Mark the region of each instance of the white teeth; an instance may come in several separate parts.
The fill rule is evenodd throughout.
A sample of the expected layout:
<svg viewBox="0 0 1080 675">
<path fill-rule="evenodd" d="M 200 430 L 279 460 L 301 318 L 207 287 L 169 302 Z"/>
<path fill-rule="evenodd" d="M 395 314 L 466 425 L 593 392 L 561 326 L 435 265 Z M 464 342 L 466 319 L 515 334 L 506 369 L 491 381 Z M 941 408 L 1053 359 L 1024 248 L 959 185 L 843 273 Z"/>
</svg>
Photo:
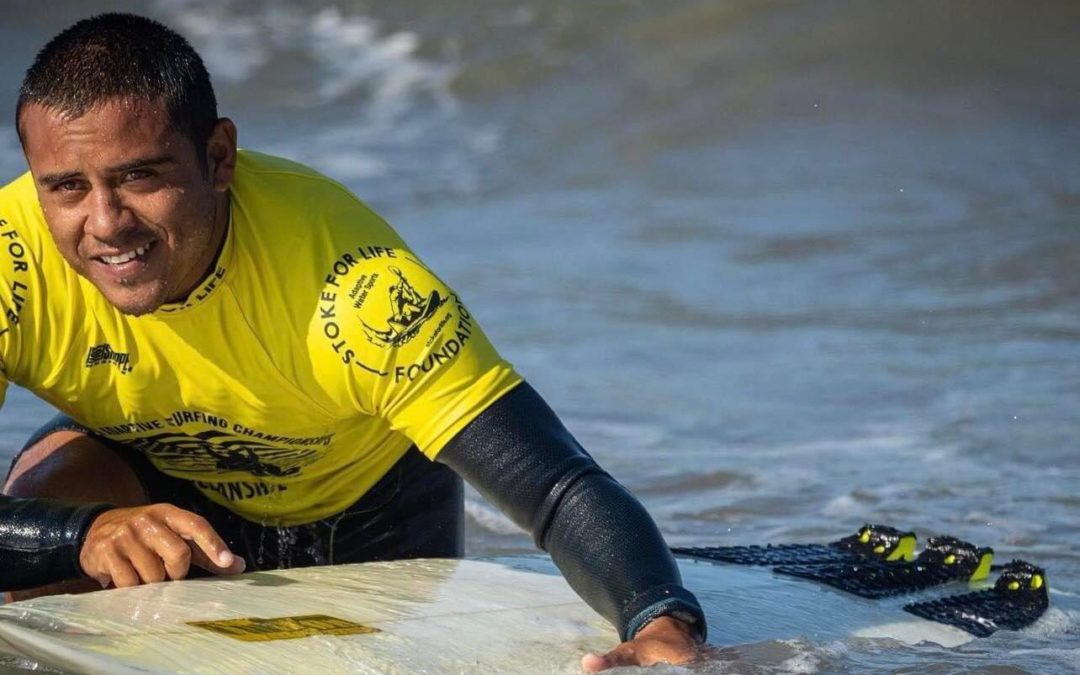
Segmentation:
<svg viewBox="0 0 1080 675">
<path fill-rule="evenodd" d="M 137 249 L 115 256 L 101 256 L 101 259 L 105 262 L 111 265 L 117 265 L 125 263 L 147 252 L 151 246 L 149 244 L 136 248 Z"/>
</svg>

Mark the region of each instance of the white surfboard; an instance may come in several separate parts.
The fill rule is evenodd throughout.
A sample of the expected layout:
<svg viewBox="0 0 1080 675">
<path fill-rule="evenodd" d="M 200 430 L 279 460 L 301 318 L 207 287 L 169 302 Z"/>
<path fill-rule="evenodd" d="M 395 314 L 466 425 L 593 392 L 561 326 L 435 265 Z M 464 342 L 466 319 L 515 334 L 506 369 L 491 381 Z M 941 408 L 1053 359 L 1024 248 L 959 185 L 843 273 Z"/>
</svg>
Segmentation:
<svg viewBox="0 0 1080 675">
<path fill-rule="evenodd" d="M 614 629 L 579 600 L 546 557 L 523 556 L 488 560 L 420 560 L 262 572 L 233 577 L 172 582 L 72 596 L 54 596 L 0 606 L 0 652 L 73 673 L 218 673 L 317 672 L 321 673 L 580 672 L 580 657 L 588 651 L 604 651 L 618 644 Z M 857 636 L 894 638 L 912 642 L 927 640 L 950 646 L 972 639 L 966 632 L 904 614 L 899 608 L 907 600 L 868 601 L 801 580 L 780 576 L 765 569 L 680 561 L 686 585 L 698 594 L 710 618 L 710 643 L 726 646 L 793 638 L 821 641 Z"/>
</svg>

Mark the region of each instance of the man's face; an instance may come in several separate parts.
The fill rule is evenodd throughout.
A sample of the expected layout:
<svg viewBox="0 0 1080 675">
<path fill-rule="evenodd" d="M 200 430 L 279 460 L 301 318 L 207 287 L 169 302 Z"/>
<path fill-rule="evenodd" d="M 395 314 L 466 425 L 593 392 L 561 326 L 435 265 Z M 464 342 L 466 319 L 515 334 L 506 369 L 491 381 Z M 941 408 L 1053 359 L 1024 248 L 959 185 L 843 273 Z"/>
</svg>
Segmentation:
<svg viewBox="0 0 1080 675">
<path fill-rule="evenodd" d="M 21 124 L 24 148 L 43 211 L 56 246 L 70 265 L 99 289 L 109 302 L 126 314 L 137 315 L 152 312 L 164 303 L 184 299 L 209 271 L 224 236 L 228 220 L 227 191 L 235 161 L 235 127 L 227 120 L 219 121 L 207 149 L 197 151 L 187 137 L 173 127 L 164 103 L 135 103 L 120 98 L 99 104 L 80 117 L 71 120 L 59 111 L 32 103 L 22 111 Z"/>
</svg>

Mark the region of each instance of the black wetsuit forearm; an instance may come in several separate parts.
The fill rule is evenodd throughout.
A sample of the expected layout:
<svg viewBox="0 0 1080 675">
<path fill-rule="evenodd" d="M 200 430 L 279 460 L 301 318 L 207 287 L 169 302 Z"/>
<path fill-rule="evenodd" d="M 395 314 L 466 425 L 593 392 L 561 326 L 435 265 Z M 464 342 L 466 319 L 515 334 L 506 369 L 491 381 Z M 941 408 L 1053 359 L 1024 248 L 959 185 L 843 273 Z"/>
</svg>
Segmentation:
<svg viewBox="0 0 1080 675">
<path fill-rule="evenodd" d="M 671 614 L 693 621 L 704 638 L 706 621 L 696 598 L 682 586 L 677 566 L 655 523 L 637 500 L 627 490 L 602 470 L 563 426 L 555 414 L 529 385 L 523 383 L 485 410 L 450 441 L 438 456 L 516 523 L 532 533 L 538 546 L 548 551 L 570 584 L 588 604 L 616 626 L 622 639 L 632 638 L 638 629 L 657 616 Z"/>
<path fill-rule="evenodd" d="M 80 549 L 87 530 L 96 516 L 110 507 L 104 504 L 75 504 L 43 499 L 18 499 L 0 495 L 0 590 L 9 591 L 35 587 L 83 576 L 79 561 Z"/>
</svg>

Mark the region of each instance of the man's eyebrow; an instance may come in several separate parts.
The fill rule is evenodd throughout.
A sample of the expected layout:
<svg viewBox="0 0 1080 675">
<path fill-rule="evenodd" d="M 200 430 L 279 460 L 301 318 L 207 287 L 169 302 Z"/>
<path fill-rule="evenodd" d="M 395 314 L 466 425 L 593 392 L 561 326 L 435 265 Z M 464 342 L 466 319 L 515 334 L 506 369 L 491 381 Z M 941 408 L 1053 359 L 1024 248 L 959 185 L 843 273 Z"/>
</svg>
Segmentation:
<svg viewBox="0 0 1080 675">
<path fill-rule="evenodd" d="M 37 179 L 38 183 L 47 187 L 52 187 L 72 179 L 77 178 L 82 176 L 82 172 L 78 171 L 68 171 L 42 175 Z"/>
<path fill-rule="evenodd" d="M 110 173 L 122 173 L 136 169 L 158 165 L 171 163 L 175 161 L 174 155 L 169 154 L 164 154 L 159 156 L 147 158 L 139 158 L 120 164 L 109 167 L 105 170 Z"/>
<path fill-rule="evenodd" d="M 175 162 L 175 157 L 171 153 L 148 158 L 139 158 L 106 168 L 108 173 L 123 173 L 131 170 Z M 69 171 L 42 175 L 36 180 L 41 184 L 47 187 L 53 187 L 69 180 L 83 176 L 82 171 Z"/>
</svg>

